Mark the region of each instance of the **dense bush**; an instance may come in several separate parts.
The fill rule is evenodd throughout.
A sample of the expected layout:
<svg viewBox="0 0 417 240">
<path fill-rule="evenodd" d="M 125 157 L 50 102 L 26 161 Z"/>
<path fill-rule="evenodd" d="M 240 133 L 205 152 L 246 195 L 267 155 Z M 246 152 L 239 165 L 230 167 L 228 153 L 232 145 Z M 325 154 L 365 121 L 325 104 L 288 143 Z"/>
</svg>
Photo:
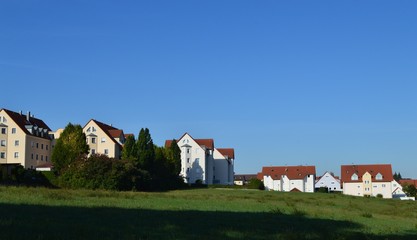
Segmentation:
<svg viewBox="0 0 417 240">
<path fill-rule="evenodd" d="M 262 181 L 256 178 L 252 178 L 249 182 L 247 186 L 250 189 L 254 189 L 265 190 L 265 187 Z"/>
<path fill-rule="evenodd" d="M 59 178 L 59 183 L 61 187 L 96 189 L 119 190 L 148 190 L 150 183 L 150 178 L 149 173 L 135 167 L 134 163 L 130 161 L 117 160 L 103 155 L 92 155 L 91 157 L 81 156 L 67 168 L 64 170 Z"/>
<path fill-rule="evenodd" d="M 12 185 L 37 186 L 51 187 L 52 185 L 48 179 L 42 172 L 35 171 L 34 169 L 25 169 L 23 166 L 19 165 L 20 166 L 15 166 L 8 172 L 6 168 L 1 169 L 1 184 Z"/>
</svg>

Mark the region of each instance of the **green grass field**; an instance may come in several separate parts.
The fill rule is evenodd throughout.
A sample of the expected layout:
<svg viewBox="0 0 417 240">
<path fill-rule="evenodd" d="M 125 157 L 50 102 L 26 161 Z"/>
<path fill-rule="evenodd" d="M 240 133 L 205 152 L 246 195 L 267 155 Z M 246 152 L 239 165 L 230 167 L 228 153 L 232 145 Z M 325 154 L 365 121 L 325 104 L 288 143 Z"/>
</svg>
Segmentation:
<svg viewBox="0 0 417 240">
<path fill-rule="evenodd" d="M 173 191 L 158 193 L 120 192 L 32 188 L 0 187 L 0 239 L 417 239 L 417 203 L 409 201 L 388 200 L 373 198 L 359 198 L 334 194 L 284 193 L 234 189 L 204 189 Z"/>
</svg>

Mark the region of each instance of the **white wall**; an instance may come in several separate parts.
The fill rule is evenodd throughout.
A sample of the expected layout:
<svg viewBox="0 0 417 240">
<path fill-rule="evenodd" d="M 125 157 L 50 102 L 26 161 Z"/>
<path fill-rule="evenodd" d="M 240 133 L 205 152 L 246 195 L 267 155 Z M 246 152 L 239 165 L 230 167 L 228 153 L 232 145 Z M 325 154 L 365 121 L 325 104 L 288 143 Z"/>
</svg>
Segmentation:
<svg viewBox="0 0 417 240">
<path fill-rule="evenodd" d="M 363 183 L 361 182 L 355 182 L 353 183 L 343 183 L 343 194 L 355 196 L 363 196 Z"/>
<path fill-rule="evenodd" d="M 216 149 L 215 149 L 213 153 L 214 163 L 214 172 L 213 177 L 214 175 L 213 182 L 214 184 L 233 185 L 233 175 L 231 175 L 231 171 L 233 168 L 233 161 L 228 159 L 224 156 Z"/>
</svg>

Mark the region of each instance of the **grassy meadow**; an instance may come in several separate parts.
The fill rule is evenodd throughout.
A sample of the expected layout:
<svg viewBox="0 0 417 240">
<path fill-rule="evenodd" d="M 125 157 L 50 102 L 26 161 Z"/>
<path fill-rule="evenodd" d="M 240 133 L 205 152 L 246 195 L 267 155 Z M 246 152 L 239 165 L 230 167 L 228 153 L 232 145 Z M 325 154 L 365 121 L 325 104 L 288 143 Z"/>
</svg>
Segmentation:
<svg viewBox="0 0 417 240">
<path fill-rule="evenodd" d="M 0 187 L 0 239 L 417 239 L 417 202 L 371 198 L 360 198 L 335 194 L 288 193 L 233 189 L 198 189 L 152 193 L 142 192 L 122 192 L 13 187 Z"/>
</svg>

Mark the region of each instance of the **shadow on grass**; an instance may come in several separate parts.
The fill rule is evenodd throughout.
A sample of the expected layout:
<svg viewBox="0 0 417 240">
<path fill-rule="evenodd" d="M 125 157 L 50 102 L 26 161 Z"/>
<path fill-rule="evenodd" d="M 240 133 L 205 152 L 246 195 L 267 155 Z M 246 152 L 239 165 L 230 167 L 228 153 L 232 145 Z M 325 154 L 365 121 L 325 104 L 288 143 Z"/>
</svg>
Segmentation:
<svg viewBox="0 0 417 240">
<path fill-rule="evenodd" d="M 307 218 L 303 216 L 288 215 L 277 213 L 210 212 L 194 211 L 171 211 L 138 209 L 70 207 L 54 206 L 26 205 L 0 204 L 0 239 L 414 239 L 415 235 L 391 236 L 382 236 L 368 235 L 361 233 L 362 227 L 352 222 Z"/>
</svg>

